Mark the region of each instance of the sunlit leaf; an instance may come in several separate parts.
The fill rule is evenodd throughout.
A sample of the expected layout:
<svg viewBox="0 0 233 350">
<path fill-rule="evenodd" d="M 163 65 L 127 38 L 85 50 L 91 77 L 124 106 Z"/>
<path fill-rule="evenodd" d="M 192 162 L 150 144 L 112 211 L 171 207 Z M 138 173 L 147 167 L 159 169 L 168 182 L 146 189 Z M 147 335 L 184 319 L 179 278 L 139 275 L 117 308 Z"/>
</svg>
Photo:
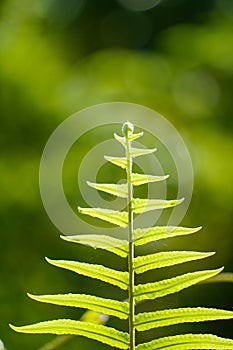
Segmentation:
<svg viewBox="0 0 233 350">
<path fill-rule="evenodd" d="M 196 307 L 198 308 L 179 308 L 175 309 L 159 310 L 155 312 L 140 313 L 135 316 L 135 323 L 137 331 L 143 331 L 148 330 L 154 328 L 168 326 L 176 324 L 191 322 L 197 322 L 214 320 L 227 319 L 233 319 L 233 311 L 229 311 L 209 308 Z"/>
<path fill-rule="evenodd" d="M 98 184 L 100 183 L 94 183 L 87 181 L 87 183 L 89 186 L 101 191 L 114 195 L 118 197 L 127 198 L 128 192 L 127 184 L 108 184 L 104 183 Z"/>
<path fill-rule="evenodd" d="M 128 213 L 123 211 L 122 212 L 118 211 L 111 210 L 107 209 L 97 208 L 84 208 L 78 207 L 79 212 L 90 216 L 95 217 L 100 219 L 111 223 L 122 227 L 126 227 L 128 224 Z"/>
<path fill-rule="evenodd" d="M 146 149 L 132 148 L 131 149 L 131 155 L 133 158 L 143 155 L 147 155 L 155 152 L 156 150 L 157 152 L 157 148 L 149 149 L 144 148 Z"/>
<path fill-rule="evenodd" d="M 82 235 L 66 236 L 61 236 L 61 238 L 67 241 L 81 244 L 90 246 L 94 248 L 97 248 L 106 250 L 116 254 L 122 257 L 126 257 L 128 254 L 128 241 L 124 240 L 117 239 L 109 236 L 103 235 L 87 234 Z"/>
<path fill-rule="evenodd" d="M 47 295 L 32 295 L 28 293 L 29 297 L 37 301 L 47 303 L 58 305 L 74 307 L 90 309 L 91 310 L 109 315 L 115 316 L 122 319 L 127 319 L 129 311 L 129 303 L 125 302 L 122 302 L 110 299 L 98 297 L 90 295 L 82 294 L 70 294 L 72 293 L 67 294 Z"/>
<path fill-rule="evenodd" d="M 133 261 L 134 268 L 136 273 L 142 273 L 149 270 L 154 269 L 180 264 L 182 263 L 205 258 L 215 254 L 214 252 L 205 253 L 201 252 L 189 251 L 167 251 L 165 252 L 160 252 L 152 254 L 141 256 L 136 257 Z"/>
<path fill-rule="evenodd" d="M 198 271 L 177 276 L 169 279 L 165 279 L 157 282 L 142 284 L 135 286 L 135 296 L 138 301 L 148 299 L 154 299 L 168 295 L 182 290 L 197 283 L 213 276 L 217 274 L 223 270 L 223 268 L 218 268 L 220 269 Z"/>
<path fill-rule="evenodd" d="M 105 156 L 104 158 L 108 161 L 124 169 L 127 167 L 127 158 L 123 157 L 115 157 Z"/>
<path fill-rule="evenodd" d="M 209 334 L 182 334 L 180 335 L 170 336 L 153 340 L 153 341 L 136 346 L 136 350 L 183 350 L 202 349 L 225 350 L 229 350 L 233 349 L 233 340 L 219 337 L 215 335 Z"/>
<path fill-rule="evenodd" d="M 182 203 L 184 199 L 175 200 L 171 200 L 151 199 L 147 199 L 135 198 L 133 199 L 132 200 L 132 208 L 135 213 L 138 214 L 149 211 L 159 209 L 163 209 L 173 207 Z"/>
<path fill-rule="evenodd" d="M 129 338 L 128 334 L 106 326 L 91 323 L 66 319 L 61 319 L 57 320 L 48 321 L 20 327 L 10 325 L 11 328 L 17 332 L 35 334 L 55 334 L 60 335 L 67 334 L 83 336 L 92 339 L 96 340 L 111 346 L 116 347 L 120 349 L 128 349 Z"/>
<path fill-rule="evenodd" d="M 132 141 L 133 141 L 143 136 L 143 132 L 139 132 L 141 133 L 137 133 L 131 134 L 129 136 L 129 140 Z"/>
<path fill-rule="evenodd" d="M 135 229 L 133 233 L 134 235 L 134 242 L 136 246 L 144 245 L 145 244 L 151 242 L 173 237 L 178 236 L 188 235 L 199 231 L 202 227 L 201 226 L 196 228 L 189 228 L 178 226 L 154 226 L 156 227 L 152 227 L 146 228 L 145 229 L 139 228 Z"/>
<path fill-rule="evenodd" d="M 112 284 L 121 288 L 122 289 L 127 289 L 128 285 L 128 272 L 123 272 L 108 268 L 104 266 L 95 264 L 83 263 L 75 261 L 61 260 L 53 260 L 46 258 L 49 263 L 55 266 L 63 268 L 77 273 L 85 276 L 97 279 Z"/>
<path fill-rule="evenodd" d="M 115 132 L 114 134 L 114 138 L 118 141 L 124 146 L 126 146 L 126 138 L 118 135 Z M 128 136 L 130 141 L 133 141 L 137 139 L 143 135 L 143 132 L 135 134 L 131 134 Z"/>
<path fill-rule="evenodd" d="M 152 182 L 156 182 L 166 180 L 169 176 L 170 175 L 159 176 L 143 174 L 133 173 L 131 175 L 131 181 L 135 187 L 136 186 L 137 186 Z"/>
</svg>

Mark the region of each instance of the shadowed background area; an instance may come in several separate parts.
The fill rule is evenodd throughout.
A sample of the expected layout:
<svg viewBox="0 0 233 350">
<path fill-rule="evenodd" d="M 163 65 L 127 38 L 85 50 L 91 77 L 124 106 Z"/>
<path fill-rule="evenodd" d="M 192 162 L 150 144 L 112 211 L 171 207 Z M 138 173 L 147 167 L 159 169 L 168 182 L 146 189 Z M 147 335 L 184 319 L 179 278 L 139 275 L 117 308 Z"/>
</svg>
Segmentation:
<svg viewBox="0 0 233 350">
<path fill-rule="evenodd" d="M 232 184 L 233 174 L 232 154 L 233 148 L 233 2 L 229 0 L 149 0 L 145 1 L 121 0 L 40 0 L 2 0 L 0 4 L 0 85 L 1 124 L 0 131 L 1 154 L 0 171 L 1 199 L 0 206 L 1 236 L 0 273 L 0 336 L 8 350 L 25 349 L 37 349 L 54 336 L 41 336 L 19 335 L 9 329 L 8 323 L 22 325 L 60 317 L 78 319 L 84 310 L 58 307 L 38 303 L 26 297 L 26 292 L 37 294 L 69 292 L 93 293 L 99 296 L 114 297 L 120 300 L 125 298 L 125 294 L 110 286 L 48 265 L 44 260 L 44 256 L 107 264 L 112 268 L 125 269 L 125 261 L 102 251 L 94 251 L 90 248 L 69 244 L 60 240 L 58 231 L 49 220 L 41 202 L 38 181 L 38 173 L 40 158 L 47 139 L 56 127 L 70 115 L 83 108 L 99 103 L 120 101 L 141 104 L 156 110 L 167 118 L 176 128 L 184 139 L 192 157 L 195 177 L 194 195 L 189 210 L 182 224 L 192 227 L 202 225 L 204 229 L 191 237 L 172 239 L 151 247 L 157 250 L 174 249 L 217 251 L 216 255 L 204 262 L 206 268 L 225 265 L 225 271 L 232 272 L 233 268 L 233 188 Z M 188 306 L 201 305 L 232 309 L 233 285 L 225 284 L 199 285 L 163 300 L 151 303 L 153 309 L 183 305 Z M 69 201 L 75 211 L 78 204 L 83 204 L 77 185 L 77 170 L 80 160 L 94 144 L 106 139 L 114 130 L 106 128 L 95 133 L 87 133 L 77 147 L 71 151 L 64 168 L 64 186 Z M 232 320 L 205 324 L 171 327 L 162 331 L 148 332 L 145 339 L 169 333 L 188 331 L 213 332 L 220 336 L 232 337 Z M 78 337 L 59 349 L 89 349 L 90 345 L 98 349 L 106 349 L 105 345 Z M 146 275 L 143 280 L 161 278 L 186 271 L 188 267 L 178 267 Z M 98 174 L 98 181 L 117 181 L 117 173 L 113 166 L 102 170 Z M 193 269 L 202 267 L 201 263 L 188 265 Z M 122 327 L 113 319 L 108 323 L 116 327 Z M 93 171 L 91 165 L 86 174 Z"/>
</svg>

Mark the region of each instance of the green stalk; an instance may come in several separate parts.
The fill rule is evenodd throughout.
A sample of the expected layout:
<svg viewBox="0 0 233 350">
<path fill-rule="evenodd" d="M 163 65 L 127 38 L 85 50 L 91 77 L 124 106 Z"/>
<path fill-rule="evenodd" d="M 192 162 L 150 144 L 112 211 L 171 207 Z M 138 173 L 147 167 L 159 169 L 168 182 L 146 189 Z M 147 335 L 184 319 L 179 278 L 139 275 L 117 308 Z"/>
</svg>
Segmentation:
<svg viewBox="0 0 233 350">
<path fill-rule="evenodd" d="M 128 260 L 129 282 L 129 288 L 128 292 L 129 304 L 130 309 L 129 312 L 129 325 L 130 343 L 129 350 L 135 350 L 135 329 L 134 325 L 135 313 L 135 309 L 134 286 L 134 271 L 133 266 L 134 252 L 133 229 L 133 213 L 132 206 L 133 190 L 133 186 L 131 181 L 132 165 L 131 146 L 131 142 L 129 139 L 129 132 L 130 132 L 128 123 L 125 123 L 123 127 L 123 131 L 126 137 L 126 146 L 127 168 L 127 173 L 128 195 L 128 231 L 129 251 Z"/>
<path fill-rule="evenodd" d="M 53 350 L 58 347 L 62 345 L 72 338 L 74 336 L 69 335 L 66 335 L 62 336 L 56 336 L 52 341 L 47 343 L 39 349 L 37 350 Z"/>
</svg>

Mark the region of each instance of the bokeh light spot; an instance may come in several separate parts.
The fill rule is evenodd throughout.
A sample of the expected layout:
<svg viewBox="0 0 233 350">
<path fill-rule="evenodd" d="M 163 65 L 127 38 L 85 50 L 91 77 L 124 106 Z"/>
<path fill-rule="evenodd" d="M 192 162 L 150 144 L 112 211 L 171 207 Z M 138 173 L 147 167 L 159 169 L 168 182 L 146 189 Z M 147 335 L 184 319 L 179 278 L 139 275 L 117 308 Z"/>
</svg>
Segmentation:
<svg viewBox="0 0 233 350">
<path fill-rule="evenodd" d="M 175 83 L 173 94 L 176 103 L 185 113 L 199 117 L 203 117 L 208 116 L 212 110 L 218 102 L 220 93 L 218 84 L 215 78 L 207 72 L 200 70 L 193 70 L 185 72 L 181 75 L 179 77 Z"/>
<path fill-rule="evenodd" d="M 129 10 L 134 11 L 145 11 L 151 9 L 156 6 L 160 4 L 163 1 L 161 0 L 123 0 L 118 0 L 119 3 L 123 6 Z"/>
</svg>

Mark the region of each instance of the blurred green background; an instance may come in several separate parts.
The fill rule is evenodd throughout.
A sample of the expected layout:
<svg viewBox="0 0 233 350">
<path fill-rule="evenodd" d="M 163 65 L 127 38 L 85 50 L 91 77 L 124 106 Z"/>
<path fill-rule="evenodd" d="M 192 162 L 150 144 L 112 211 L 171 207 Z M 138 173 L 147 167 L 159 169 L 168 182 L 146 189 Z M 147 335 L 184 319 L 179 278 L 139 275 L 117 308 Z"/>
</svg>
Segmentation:
<svg viewBox="0 0 233 350">
<path fill-rule="evenodd" d="M 17 334 L 9 329 L 8 324 L 22 325 L 43 320 L 62 317 L 79 318 L 83 311 L 41 304 L 31 300 L 26 296 L 26 292 L 37 294 L 67 292 L 77 292 L 92 293 L 122 299 L 125 295 L 113 288 L 50 266 L 44 261 L 44 257 L 76 259 L 96 263 L 107 263 L 112 267 L 125 268 L 124 263 L 118 258 L 106 253 L 63 242 L 59 238 L 60 233 L 49 220 L 41 202 L 38 183 L 38 171 L 41 154 L 48 138 L 55 128 L 70 115 L 85 107 L 105 102 L 120 101 L 141 104 L 156 110 L 172 122 L 184 139 L 191 154 L 195 176 L 195 184 L 192 202 L 183 224 L 193 226 L 203 225 L 203 230 L 192 237 L 168 241 L 158 248 L 191 249 L 217 251 L 216 256 L 204 262 L 206 268 L 225 265 L 225 271 L 233 271 L 233 166 L 232 162 L 233 138 L 233 0 L 179 0 L 145 1 L 149 8 L 143 8 L 138 1 L 90 0 L 1 0 L 0 5 L 0 84 L 1 125 L 0 132 L 1 152 L 0 173 L 1 195 L 0 209 L 1 231 L 0 277 L 0 336 L 8 350 L 25 349 L 37 349 L 54 336 L 34 336 Z M 196 286 L 166 300 L 152 303 L 153 308 L 182 305 L 204 305 L 232 309 L 233 285 L 223 283 Z M 155 336 L 187 330 L 213 332 L 221 336 L 233 337 L 233 323 L 229 321 L 164 329 L 154 334 L 147 332 L 145 340 Z M 75 207 L 81 200 L 75 181 L 72 164 L 66 171 L 66 184 Z M 77 337 L 60 349 L 89 349 L 92 345 L 97 349 L 106 349 L 105 345 Z M 80 151 L 84 156 L 93 140 L 87 135 Z M 120 327 L 117 321 L 112 319 L 109 324 Z M 109 174 L 109 180 L 115 176 L 113 170 Z M 172 272 L 182 273 L 182 268 L 178 268 Z M 201 267 L 200 263 L 192 266 Z"/>
</svg>

